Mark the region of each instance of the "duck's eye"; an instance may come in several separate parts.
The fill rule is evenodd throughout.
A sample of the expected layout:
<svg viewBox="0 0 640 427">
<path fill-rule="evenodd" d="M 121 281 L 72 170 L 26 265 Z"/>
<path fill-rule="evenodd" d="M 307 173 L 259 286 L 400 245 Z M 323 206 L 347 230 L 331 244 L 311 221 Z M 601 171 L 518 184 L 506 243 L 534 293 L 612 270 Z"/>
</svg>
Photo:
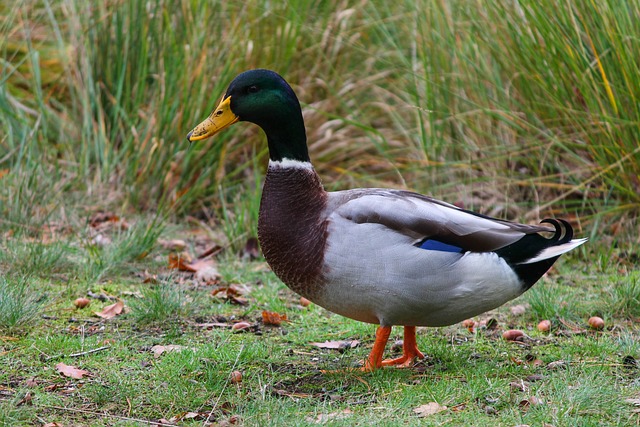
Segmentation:
<svg viewBox="0 0 640 427">
<path fill-rule="evenodd" d="M 247 88 L 247 92 L 250 93 L 255 93 L 259 91 L 259 89 L 256 85 L 252 85 Z"/>
</svg>

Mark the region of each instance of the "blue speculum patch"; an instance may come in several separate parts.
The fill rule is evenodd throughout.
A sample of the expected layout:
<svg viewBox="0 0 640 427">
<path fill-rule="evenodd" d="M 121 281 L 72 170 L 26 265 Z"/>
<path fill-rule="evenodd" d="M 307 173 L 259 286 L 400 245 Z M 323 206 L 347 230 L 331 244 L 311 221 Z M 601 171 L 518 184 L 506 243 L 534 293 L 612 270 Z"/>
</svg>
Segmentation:
<svg viewBox="0 0 640 427">
<path fill-rule="evenodd" d="M 418 247 L 422 249 L 446 252 L 460 253 L 463 252 L 462 248 L 458 247 L 454 245 L 447 244 L 433 239 L 427 239 L 421 243 Z"/>
</svg>

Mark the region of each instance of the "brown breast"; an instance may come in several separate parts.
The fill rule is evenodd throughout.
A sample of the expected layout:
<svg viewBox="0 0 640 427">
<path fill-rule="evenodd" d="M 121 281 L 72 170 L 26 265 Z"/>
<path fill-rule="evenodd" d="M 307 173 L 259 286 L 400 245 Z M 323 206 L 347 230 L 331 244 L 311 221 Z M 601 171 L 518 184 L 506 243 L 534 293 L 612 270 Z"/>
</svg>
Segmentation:
<svg viewBox="0 0 640 427">
<path fill-rule="evenodd" d="M 326 222 L 322 215 L 327 203 L 327 195 L 322 186 L 319 178 L 313 169 L 270 167 L 265 178 L 259 215 L 258 236 L 263 254 L 272 269 L 281 280 L 294 291 L 311 299 L 320 292 L 322 286 L 321 273 L 326 242 Z"/>
</svg>

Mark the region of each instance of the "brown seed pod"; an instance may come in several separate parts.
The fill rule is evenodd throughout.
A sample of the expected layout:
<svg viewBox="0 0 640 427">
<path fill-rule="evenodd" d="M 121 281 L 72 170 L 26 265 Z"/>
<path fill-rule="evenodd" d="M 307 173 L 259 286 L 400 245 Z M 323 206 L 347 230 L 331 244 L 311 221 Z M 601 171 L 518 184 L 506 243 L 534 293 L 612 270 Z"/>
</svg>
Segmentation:
<svg viewBox="0 0 640 427">
<path fill-rule="evenodd" d="M 597 316 L 593 316 L 588 319 L 588 323 L 591 328 L 593 329 L 600 330 L 604 328 L 605 324 L 603 319 Z"/>
<path fill-rule="evenodd" d="M 233 384 L 240 384 L 242 381 L 242 374 L 241 372 L 236 370 L 237 371 L 233 371 L 230 375 L 230 382 Z"/>
<path fill-rule="evenodd" d="M 508 330 L 502 333 L 503 339 L 504 339 L 508 341 L 522 341 L 523 339 L 524 334 L 522 331 L 518 330 Z"/>
<path fill-rule="evenodd" d="M 551 322 L 548 320 L 543 320 L 538 323 L 537 328 L 540 332 L 549 332 L 551 328 Z"/>
<path fill-rule="evenodd" d="M 90 304 L 90 300 L 88 298 L 82 297 L 81 298 L 77 298 L 74 302 L 74 304 L 77 308 L 81 309 L 84 308 Z"/>
<path fill-rule="evenodd" d="M 231 329 L 236 332 L 243 331 L 251 327 L 252 325 L 248 322 L 244 321 L 240 321 L 232 325 Z"/>
<path fill-rule="evenodd" d="M 311 303 L 311 301 L 303 297 L 300 297 L 300 304 L 301 306 L 306 307 L 310 305 Z"/>
<path fill-rule="evenodd" d="M 467 319 L 462 322 L 462 325 L 469 330 L 469 332 L 473 332 L 474 329 L 477 324 L 474 320 L 470 319 Z"/>
</svg>

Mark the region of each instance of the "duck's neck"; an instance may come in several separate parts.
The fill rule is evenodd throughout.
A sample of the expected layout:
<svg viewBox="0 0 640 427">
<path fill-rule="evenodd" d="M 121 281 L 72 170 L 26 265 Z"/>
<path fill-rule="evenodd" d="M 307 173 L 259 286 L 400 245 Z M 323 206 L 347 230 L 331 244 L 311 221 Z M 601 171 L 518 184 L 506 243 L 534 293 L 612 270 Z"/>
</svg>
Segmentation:
<svg viewBox="0 0 640 427">
<path fill-rule="evenodd" d="M 326 240 L 326 225 L 324 217 L 327 200 L 327 195 L 316 172 L 308 161 L 284 159 L 270 161 L 263 189 L 259 216 L 258 235 L 262 251 L 267 261 L 278 277 L 293 290 L 305 296 L 312 296 L 319 291 L 321 271 Z"/>
<path fill-rule="evenodd" d="M 258 124 L 264 131 L 267 137 L 270 157 L 271 161 L 282 161 L 286 159 L 294 159 L 303 162 L 311 162 L 308 153 L 306 133 L 302 112 L 296 99 L 295 103 L 291 102 L 280 105 L 274 112 L 274 116 L 269 120 L 262 121 Z"/>
</svg>

